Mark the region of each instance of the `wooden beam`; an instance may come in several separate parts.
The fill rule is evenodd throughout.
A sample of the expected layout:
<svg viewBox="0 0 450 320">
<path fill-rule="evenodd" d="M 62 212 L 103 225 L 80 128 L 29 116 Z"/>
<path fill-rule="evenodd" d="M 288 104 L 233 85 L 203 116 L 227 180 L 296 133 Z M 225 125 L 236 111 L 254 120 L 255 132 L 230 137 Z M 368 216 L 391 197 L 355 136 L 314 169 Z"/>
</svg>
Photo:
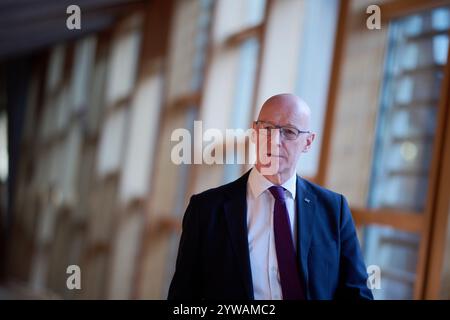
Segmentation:
<svg viewBox="0 0 450 320">
<path fill-rule="evenodd" d="M 444 263 L 445 250 L 448 245 L 446 239 L 448 223 L 448 219 L 450 210 L 450 164 L 450 123 L 449 119 L 450 111 L 450 96 L 449 92 L 450 84 L 450 49 L 447 55 L 447 63 L 445 71 L 445 76 L 441 88 L 441 104 L 442 130 L 446 129 L 441 144 L 434 143 L 435 146 L 442 146 L 442 154 L 440 158 L 440 164 L 436 171 L 437 178 L 436 190 L 433 194 L 435 206 L 432 212 L 434 214 L 430 218 L 429 243 L 426 247 L 426 256 L 427 264 L 425 269 L 423 297 L 426 299 L 440 299 L 441 280 Z"/>
<path fill-rule="evenodd" d="M 261 35 L 262 28 L 262 24 L 258 24 L 258 25 L 253 26 L 240 31 L 228 37 L 226 41 L 225 42 L 225 46 L 230 47 L 234 47 L 238 46 L 243 42 L 248 39 L 254 37 L 260 37 Z"/>
<path fill-rule="evenodd" d="M 422 233 L 426 231 L 423 229 L 424 219 L 424 215 L 419 213 L 399 211 L 388 209 L 375 209 L 355 208 L 351 208 L 352 215 L 355 221 L 356 225 L 361 226 L 372 224 L 377 224 L 391 227 L 408 232 Z"/>
<path fill-rule="evenodd" d="M 433 244 L 431 241 L 432 235 L 431 233 L 437 204 L 437 199 L 438 185 L 441 178 L 442 167 L 446 165 L 442 162 L 445 128 L 448 124 L 448 102 L 449 96 L 448 89 L 450 85 L 450 76 L 449 61 L 447 61 L 444 78 L 441 84 L 440 93 L 439 106 L 437 112 L 435 138 L 433 142 L 432 158 L 429 173 L 427 192 L 427 196 L 425 204 L 425 214 L 424 227 L 427 231 L 419 249 L 419 263 L 417 269 L 417 281 L 415 289 L 415 299 L 422 299 L 425 295 L 425 281 L 427 273 L 429 254 Z M 449 52 L 446 53 L 448 57 Z"/>
<path fill-rule="evenodd" d="M 168 106 L 168 110 L 189 108 L 190 107 L 194 107 L 199 108 L 200 99 L 201 97 L 200 92 L 196 91 L 191 93 L 180 96 L 179 96 Z"/>
<path fill-rule="evenodd" d="M 434 1 L 426 0 L 407 0 L 409 1 L 401 0 L 394 0 L 381 5 L 380 4 L 381 14 L 381 19 L 385 22 L 397 18 L 404 16 L 411 15 L 419 11 L 432 9 L 443 6 L 450 5 L 450 0 L 432 0 Z"/>
</svg>

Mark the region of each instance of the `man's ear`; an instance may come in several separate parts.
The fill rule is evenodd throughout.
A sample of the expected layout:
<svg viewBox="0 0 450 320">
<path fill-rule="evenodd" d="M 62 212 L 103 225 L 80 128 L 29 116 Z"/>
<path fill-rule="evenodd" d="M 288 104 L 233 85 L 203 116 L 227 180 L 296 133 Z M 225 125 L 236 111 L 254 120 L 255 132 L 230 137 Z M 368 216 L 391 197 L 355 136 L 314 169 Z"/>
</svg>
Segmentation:
<svg viewBox="0 0 450 320">
<path fill-rule="evenodd" d="M 306 140 L 306 144 L 302 152 L 306 153 L 307 152 L 308 152 L 311 147 L 312 144 L 315 138 L 315 133 L 311 132 L 308 136 Z"/>
</svg>

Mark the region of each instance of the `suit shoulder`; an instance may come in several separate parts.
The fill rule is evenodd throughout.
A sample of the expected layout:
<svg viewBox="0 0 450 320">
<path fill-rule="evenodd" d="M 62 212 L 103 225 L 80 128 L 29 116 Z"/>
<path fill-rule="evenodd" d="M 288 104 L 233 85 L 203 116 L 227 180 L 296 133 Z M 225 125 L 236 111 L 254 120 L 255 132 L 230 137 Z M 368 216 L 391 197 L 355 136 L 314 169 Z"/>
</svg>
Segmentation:
<svg viewBox="0 0 450 320">
<path fill-rule="evenodd" d="M 317 196 L 322 199 L 327 199 L 341 201 L 342 197 L 345 197 L 341 194 L 333 191 L 329 189 L 323 187 L 307 180 L 302 178 L 300 178 L 306 189 L 313 193 Z"/>
<path fill-rule="evenodd" d="M 213 199 L 219 199 L 223 198 L 224 195 L 229 193 L 232 192 L 243 183 L 247 184 L 246 183 L 246 181 L 241 180 L 245 177 L 243 177 L 238 178 L 238 179 L 223 185 L 216 187 L 208 189 L 199 193 L 192 195 L 193 200 L 194 198 L 199 201 L 209 201 Z"/>
</svg>

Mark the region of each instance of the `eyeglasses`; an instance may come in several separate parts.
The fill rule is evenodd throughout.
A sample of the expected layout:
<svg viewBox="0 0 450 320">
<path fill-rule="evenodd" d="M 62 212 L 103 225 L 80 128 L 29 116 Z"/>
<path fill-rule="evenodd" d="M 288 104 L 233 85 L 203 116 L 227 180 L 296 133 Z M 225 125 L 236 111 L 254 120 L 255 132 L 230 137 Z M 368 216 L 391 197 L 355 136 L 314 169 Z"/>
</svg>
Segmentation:
<svg viewBox="0 0 450 320">
<path fill-rule="evenodd" d="M 297 139 L 298 136 L 303 133 L 311 133 L 311 131 L 306 131 L 300 130 L 295 127 L 291 126 L 282 126 L 276 125 L 272 123 L 264 121 L 261 121 L 257 120 L 259 121 L 254 121 L 254 122 L 256 126 L 263 134 L 270 135 L 272 130 L 274 130 L 279 129 L 281 134 L 285 139 L 289 140 L 293 140 Z"/>
</svg>

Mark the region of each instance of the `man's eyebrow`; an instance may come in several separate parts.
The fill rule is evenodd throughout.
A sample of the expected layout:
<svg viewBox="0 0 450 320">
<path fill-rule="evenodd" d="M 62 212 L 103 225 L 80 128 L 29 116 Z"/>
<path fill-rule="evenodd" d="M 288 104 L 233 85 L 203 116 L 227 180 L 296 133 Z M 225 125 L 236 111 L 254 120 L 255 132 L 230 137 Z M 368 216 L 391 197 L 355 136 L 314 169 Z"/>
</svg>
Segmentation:
<svg viewBox="0 0 450 320">
<path fill-rule="evenodd" d="M 280 124 L 280 126 L 284 127 L 288 127 L 297 129 L 297 126 L 293 124 L 289 123 L 285 124 Z"/>
<path fill-rule="evenodd" d="M 259 122 L 264 122 L 269 123 L 275 125 L 277 125 L 285 127 L 290 127 L 297 128 L 297 126 L 293 124 L 289 123 L 285 124 L 277 124 L 271 121 L 263 120 L 256 120 Z"/>
</svg>

